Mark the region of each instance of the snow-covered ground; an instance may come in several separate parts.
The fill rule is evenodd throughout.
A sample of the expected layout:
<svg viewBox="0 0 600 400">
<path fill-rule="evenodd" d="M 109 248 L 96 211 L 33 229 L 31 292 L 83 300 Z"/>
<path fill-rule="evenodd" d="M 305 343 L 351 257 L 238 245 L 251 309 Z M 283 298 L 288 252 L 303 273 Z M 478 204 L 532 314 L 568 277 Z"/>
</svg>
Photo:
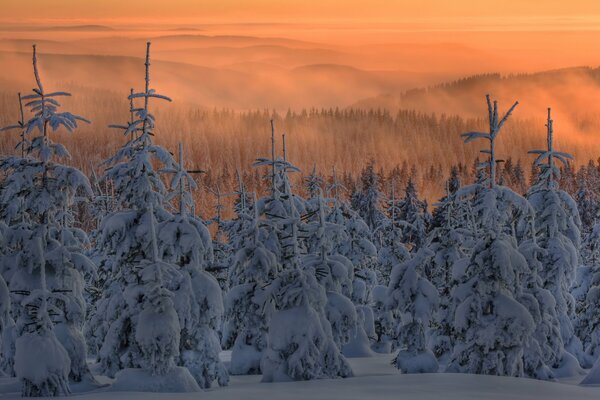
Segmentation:
<svg viewBox="0 0 600 400">
<path fill-rule="evenodd" d="M 90 391 L 89 385 L 73 385 L 73 397 L 88 400 L 123 399 L 163 400 L 180 399 L 243 399 L 247 400 L 282 399 L 314 400 L 325 399 L 363 400 L 370 399 L 419 400 L 442 399 L 452 400 L 487 399 L 497 400 L 516 399 L 572 400 L 583 399 L 596 399 L 600 397 L 600 387 L 578 386 L 579 378 L 559 382 L 561 383 L 540 381 L 530 379 L 461 374 L 401 374 L 389 364 L 390 355 L 378 355 L 371 358 L 349 359 L 355 373 L 355 378 L 283 383 L 260 383 L 260 376 L 233 376 L 228 387 L 208 390 L 202 393 L 169 394 L 122 392 L 111 391 L 108 386 Z M 0 378 L 0 397 L 8 399 L 20 398 L 18 382 L 14 379 Z"/>
</svg>

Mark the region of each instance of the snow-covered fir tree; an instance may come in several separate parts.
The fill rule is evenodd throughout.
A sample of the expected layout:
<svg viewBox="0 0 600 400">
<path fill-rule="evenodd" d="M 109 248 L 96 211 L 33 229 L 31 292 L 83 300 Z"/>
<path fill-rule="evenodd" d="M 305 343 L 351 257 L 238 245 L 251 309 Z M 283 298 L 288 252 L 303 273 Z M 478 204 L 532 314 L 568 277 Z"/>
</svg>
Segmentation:
<svg viewBox="0 0 600 400">
<path fill-rule="evenodd" d="M 170 100 L 150 89 L 150 42 L 146 50 L 145 91 L 131 94 L 130 98 L 143 100 L 143 106 L 134 109 L 135 119 L 126 125 L 115 127 L 123 130 L 127 143 L 108 161 L 107 178 L 114 182 L 116 200 L 121 206 L 102 220 L 100 228 L 102 233 L 98 239 L 108 258 L 119 267 L 107 281 L 88 325 L 88 336 L 95 338 L 99 364 L 105 375 L 114 376 L 119 370 L 145 368 L 149 373 L 158 374 L 167 379 L 184 379 L 190 391 L 198 387 L 192 377 L 203 387 L 209 387 L 215 379 L 221 384 L 227 383 L 226 374 L 216 355 L 220 350 L 214 331 L 222 312 L 222 300 L 218 284 L 202 270 L 212 258 L 211 238 L 202 222 L 188 212 L 191 202 L 189 188 L 193 181 L 181 163 L 177 163 L 168 151 L 152 142 L 155 119 L 149 111 L 149 100 L 153 98 Z M 159 172 L 171 175 L 171 192 L 169 194 Z M 170 200 L 178 200 L 178 212 L 175 216 L 169 212 Z M 134 371 L 123 371 L 117 375 L 117 381 L 131 375 Z M 153 163 L 162 164 L 162 171 L 157 171 Z M 168 382 L 155 389 L 162 390 L 168 386 Z M 156 327 L 152 327 L 153 320 L 160 321 Z"/>
<path fill-rule="evenodd" d="M 396 335 L 397 346 L 400 350 L 392 363 L 404 373 L 432 373 L 437 372 L 439 367 L 436 357 L 427 347 L 425 333 L 429 326 L 435 311 L 439 305 L 439 295 L 435 287 L 425 278 L 419 272 L 427 262 L 434 254 L 424 248 L 416 253 L 411 259 L 394 267 L 391 278 L 388 291 L 388 307 L 393 310 L 397 310 L 400 316 L 396 330 Z"/>
<path fill-rule="evenodd" d="M 569 290 L 574 282 L 579 260 L 579 250 L 581 242 L 580 231 L 581 224 L 576 203 L 567 193 L 559 189 L 558 184 L 560 177 L 560 171 L 556 162 L 560 161 L 566 164 L 572 157 L 565 153 L 556 151 L 553 146 L 553 122 L 548 108 L 547 131 L 547 149 L 529 151 L 537 156 L 534 163 L 539 170 L 537 180 L 527 193 L 527 199 L 536 212 L 535 226 L 537 244 L 546 251 L 542 262 L 544 267 L 540 273 L 544 288 L 549 289 L 556 301 L 556 309 L 560 324 L 561 337 L 567 350 L 584 366 L 591 366 L 590 361 L 584 354 L 580 340 L 574 335 L 573 320 L 575 308 L 575 302 Z M 561 359 L 569 356 L 564 354 L 559 356 Z M 558 362 L 569 362 L 566 359 Z"/>
<path fill-rule="evenodd" d="M 16 324 L 17 344 L 27 342 L 20 339 L 21 335 L 31 334 L 32 339 L 43 337 L 52 342 L 48 347 L 48 351 L 56 351 L 57 357 L 53 366 L 57 371 L 66 368 L 68 378 L 78 382 L 86 375 L 91 378 L 86 362 L 86 345 L 82 330 L 86 312 L 84 296 L 84 274 L 93 275 L 94 267 L 84 254 L 88 239 L 83 231 L 72 227 L 74 218 L 73 209 L 77 201 L 91 195 L 91 190 L 88 179 L 78 169 L 60 164 L 57 159 L 71 157 L 65 147 L 51 140 L 50 133 L 62 127 L 71 132 L 77 128 L 78 121 L 89 122 L 83 118 L 67 112 L 59 112 L 60 104 L 56 98 L 71 95 L 65 92 L 46 92 L 42 83 L 37 63 L 37 51 L 33 45 L 33 67 L 36 84 L 33 94 L 20 97 L 30 109 L 31 118 L 25 122 L 24 117 L 14 128 L 20 129 L 20 156 L 3 157 L 0 161 L 0 168 L 6 175 L 0 190 L 0 215 L 4 222 L 3 238 L 5 246 L 0 263 L 0 270 L 14 296 L 12 311 Z M 51 379 L 41 365 L 39 379 L 24 386 L 24 391 L 34 395 L 58 395 L 65 391 L 61 384 L 52 389 L 40 388 L 41 380 Z M 40 314 L 39 320 L 25 305 L 26 301 L 49 304 Z M 63 294 L 49 298 L 38 292 L 42 285 L 49 291 Z M 58 314 L 51 322 L 47 316 L 48 306 Z M 23 358 L 33 357 L 24 346 L 20 353 Z M 26 320 L 39 322 L 35 328 L 29 329 Z M 13 344 L 7 343 L 5 349 L 11 348 Z M 59 348 L 53 345 L 58 338 Z M 64 351 L 67 357 L 58 357 Z"/>
<path fill-rule="evenodd" d="M 399 206 L 400 200 L 396 199 L 394 182 L 392 182 L 390 189 L 390 194 L 387 201 L 386 216 L 381 220 L 379 225 L 374 232 L 375 242 L 379 244 L 377 270 L 379 283 L 383 285 L 388 285 L 391 273 L 394 266 L 407 260 L 410 256 L 408 251 L 402 242 L 404 233 L 404 222 L 399 218 L 400 213 Z"/>
<path fill-rule="evenodd" d="M 304 178 L 304 183 L 306 190 L 309 199 L 317 198 L 321 193 L 323 188 L 324 180 L 322 176 L 317 172 L 316 164 L 314 164 L 312 170 L 310 174 Z"/>
<path fill-rule="evenodd" d="M 464 223 L 464 205 L 469 202 L 461 202 L 456 194 L 461 186 L 454 171 L 449 179 L 447 185 L 447 193 L 437 206 L 432 229 L 428 236 L 427 249 L 433 253 L 423 268 L 425 276 L 430 276 L 431 282 L 436 288 L 440 295 L 440 305 L 434 314 L 434 320 L 432 324 L 432 329 L 428 338 L 428 346 L 438 358 L 445 360 L 450 356 L 453 348 L 453 321 L 454 311 L 452 307 L 451 294 L 456 284 L 454 271 L 465 259 L 464 243 L 470 235 L 468 230 Z"/>
<path fill-rule="evenodd" d="M 357 212 L 365 222 L 372 232 L 380 223 L 383 217 L 383 214 L 380 208 L 382 197 L 380 190 L 381 185 L 378 174 L 375 170 L 375 161 L 371 160 L 363 170 L 360 177 L 360 181 L 358 187 L 361 189 L 352 194 L 351 204 L 352 208 Z"/>
<path fill-rule="evenodd" d="M 191 191 L 196 188 L 196 184 L 190 174 L 200 170 L 187 170 L 184 163 L 183 145 L 179 144 L 179 161 L 175 169 L 163 169 L 163 171 L 174 175 L 170 185 L 172 192 L 165 198 L 169 201 L 174 201 L 178 204 L 176 214 L 161 223 L 158 228 L 159 253 L 162 259 L 178 266 L 181 273 L 189 276 L 193 296 L 189 314 L 180 315 L 181 325 L 180 365 L 186 366 L 201 388 L 210 388 L 215 381 L 222 387 L 228 383 L 228 372 L 219 357 L 221 349 L 218 333 L 221 327 L 224 311 L 222 289 L 214 276 L 207 271 L 214 266 L 212 241 L 210 233 L 202 220 L 194 215 L 195 209 Z M 187 279 L 183 279 L 182 284 L 168 288 L 176 293 L 190 290 L 186 287 Z"/>
<path fill-rule="evenodd" d="M 318 193 L 316 197 L 317 203 L 318 221 L 307 225 L 309 248 L 314 251 L 301 258 L 302 269 L 311 271 L 326 291 L 327 300 L 326 315 L 331 326 L 333 338 L 339 349 L 343 348 L 350 340 L 357 323 L 356 310 L 354 305 L 350 299 L 352 291 L 352 284 L 354 276 L 354 268 L 350 260 L 343 256 L 334 252 L 334 243 L 333 239 L 343 233 L 343 227 L 326 221 L 326 205 L 322 195 Z"/>
<path fill-rule="evenodd" d="M 301 214 L 297 206 L 297 201 L 291 190 L 287 171 L 298 170 L 285 159 L 276 159 L 273 151 L 271 159 L 259 159 L 255 165 L 267 165 L 271 167 L 273 182 L 271 195 L 261 203 L 271 231 L 275 234 L 270 237 L 277 241 L 277 247 L 280 251 L 280 268 L 269 286 L 269 295 L 274 308 L 269 323 L 267 347 L 261 361 L 262 381 L 266 382 L 344 377 L 352 375 L 352 370 L 334 341 L 331 325 L 326 316 L 327 295 L 324 288 L 318 281 L 313 270 L 301 268 L 299 248 L 299 227 L 301 223 Z M 272 142 L 274 145 L 274 136 L 272 131 Z M 277 182 L 277 176 L 281 179 Z"/>
<path fill-rule="evenodd" d="M 398 218 L 404 222 L 403 231 L 403 242 L 411 251 L 419 249 L 425 243 L 428 224 L 431 218 L 427 210 L 427 203 L 419 199 L 418 194 L 412 177 L 408 182 L 405 191 L 405 195 L 400 201 L 397 208 L 398 214 Z"/>
<path fill-rule="evenodd" d="M 377 285 L 372 292 L 372 300 L 371 304 L 374 322 L 374 337 L 372 341 L 372 349 L 377 353 L 389 354 L 396 345 L 395 341 L 398 316 L 388 307 L 388 287 L 383 285 Z"/>
<path fill-rule="evenodd" d="M 585 352 L 590 357 L 590 361 L 595 362 L 600 356 L 600 318 L 597 311 L 600 304 L 600 224 L 596 224 L 592 231 L 588 236 L 586 240 L 589 253 L 587 263 L 588 275 L 586 279 L 587 283 L 587 289 L 584 293 L 582 304 L 577 311 L 576 325 L 578 337 L 582 338 Z"/>
<path fill-rule="evenodd" d="M 273 280 L 278 268 L 277 256 L 265 247 L 263 242 L 266 235 L 265 228 L 259 218 L 257 207 L 244 205 L 240 210 L 238 215 L 239 223 L 239 231 L 236 236 L 238 250 L 232 260 L 232 264 L 229 269 L 230 288 L 226 297 L 226 324 L 223 334 L 223 347 L 232 349 L 230 372 L 235 375 L 252 374 L 257 374 L 261 373 L 260 362 L 267 345 L 267 335 L 271 310 L 268 301 L 268 290 L 267 285 Z"/>
<path fill-rule="evenodd" d="M 540 277 L 540 273 L 544 267 L 542 261 L 546 252 L 538 246 L 533 236 L 528 239 L 523 241 L 519 246 L 519 251 L 525 258 L 529 266 L 529 273 L 523 276 L 523 290 L 519 297 L 519 301 L 527 308 L 533 319 L 535 325 L 535 329 L 532 336 L 528 337 L 524 347 L 523 357 L 524 375 L 537 379 L 550 380 L 554 379 L 556 375 L 552 368 L 557 364 L 563 351 L 563 343 L 560 333 L 560 326 L 556 311 L 556 301 L 550 292 L 543 288 L 543 283 Z"/>
<path fill-rule="evenodd" d="M 511 376 L 522 376 L 524 347 L 534 330 L 534 321 L 528 310 L 518 300 L 522 292 L 523 276 L 530 272 L 526 259 L 519 252 L 514 234 L 515 226 L 526 227 L 533 223 L 533 211 L 526 200 L 507 188 L 497 185 L 496 168 L 496 140 L 502 127 L 518 103 L 514 104 L 503 117 L 499 118 L 497 102 L 487 97 L 489 120 L 489 132 L 471 132 L 463 134 L 467 143 L 478 138 L 488 140 L 489 148 L 482 151 L 488 155 L 488 161 L 480 165 L 489 172 L 487 180 L 459 190 L 458 196 L 476 195 L 473 210 L 480 225 L 479 240 L 471 252 L 470 259 L 459 279 L 459 283 L 452 292 L 454 307 L 453 327 L 456 333 L 454 348 L 447 370 L 453 372 Z"/>
<path fill-rule="evenodd" d="M 229 262 L 232 255 L 231 246 L 226 240 L 226 221 L 223 220 L 222 214 L 224 207 L 222 200 L 223 196 L 232 195 L 235 193 L 227 194 L 221 193 L 220 187 L 219 186 L 213 191 L 217 201 L 215 207 L 215 215 L 213 219 L 209 221 L 210 225 L 214 226 L 214 233 L 212 241 L 212 245 L 214 257 L 212 261 L 206 270 L 212 274 L 218 282 L 223 291 L 227 291 L 228 287 L 228 274 Z"/>
</svg>

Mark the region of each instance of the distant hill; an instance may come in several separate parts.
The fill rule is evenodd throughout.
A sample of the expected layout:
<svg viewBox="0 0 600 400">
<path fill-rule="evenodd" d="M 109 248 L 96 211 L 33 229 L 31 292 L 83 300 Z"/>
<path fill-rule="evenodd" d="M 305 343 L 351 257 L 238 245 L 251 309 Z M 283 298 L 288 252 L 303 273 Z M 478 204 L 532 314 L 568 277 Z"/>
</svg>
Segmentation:
<svg viewBox="0 0 600 400">
<path fill-rule="evenodd" d="M 600 114 L 600 68 L 584 67 L 576 67 L 525 74 L 486 74 L 472 76 L 438 85 L 379 95 L 357 101 L 351 106 L 364 109 L 379 108 L 391 110 L 404 109 L 412 109 L 428 112 L 455 114 L 471 117 L 483 116 L 485 112 L 485 95 L 489 93 L 499 100 L 501 109 L 509 107 L 516 99 L 521 103 L 514 114 L 527 118 L 543 118 L 547 107 L 552 107 L 555 112 L 556 118 L 563 127 L 578 120 L 576 130 L 586 128 L 580 124 L 587 118 L 597 118 Z"/>
<path fill-rule="evenodd" d="M 43 31 L 52 32 L 106 32 L 115 31 L 115 29 L 111 27 L 102 25 L 68 25 L 46 26 L 12 25 L 11 24 L 0 27 L 0 31 L 27 32 L 45 32 Z"/>
</svg>

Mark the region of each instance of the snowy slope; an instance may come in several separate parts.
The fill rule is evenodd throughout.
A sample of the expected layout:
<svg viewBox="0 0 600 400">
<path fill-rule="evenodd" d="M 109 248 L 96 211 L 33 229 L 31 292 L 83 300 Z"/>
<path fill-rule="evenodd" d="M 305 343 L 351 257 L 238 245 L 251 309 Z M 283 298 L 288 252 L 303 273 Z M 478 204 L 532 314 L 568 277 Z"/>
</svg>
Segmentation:
<svg viewBox="0 0 600 400">
<path fill-rule="evenodd" d="M 523 400 L 530 399 L 559 400 L 596 399 L 600 397 L 600 387 L 585 387 L 569 383 L 555 383 L 526 379 L 460 374 L 425 374 L 405 375 L 401 374 L 389 364 L 391 358 L 388 354 L 370 358 L 350 359 L 356 378 L 285 383 L 260 383 L 260 376 L 233 376 L 229 387 L 213 389 L 203 393 L 169 394 L 115 392 L 99 389 L 95 392 L 82 392 L 82 387 L 73 386 L 74 395 L 70 397 L 85 400 L 125 399 L 156 400 L 181 400 L 193 399 L 222 400 L 237 399 L 259 400 L 270 399 L 300 400 L 339 399 L 350 400 L 383 399 L 421 400 L 438 399 L 457 400 L 482 399 L 501 400 L 510 399 Z M 8 399 L 20 398 L 18 382 L 0 378 L 0 397 Z"/>
</svg>

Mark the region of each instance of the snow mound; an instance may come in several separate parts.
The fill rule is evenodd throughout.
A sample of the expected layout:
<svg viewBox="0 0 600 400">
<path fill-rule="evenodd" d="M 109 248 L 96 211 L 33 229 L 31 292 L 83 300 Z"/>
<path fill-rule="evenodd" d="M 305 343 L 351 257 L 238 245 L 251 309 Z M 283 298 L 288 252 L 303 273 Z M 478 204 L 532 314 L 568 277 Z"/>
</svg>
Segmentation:
<svg viewBox="0 0 600 400">
<path fill-rule="evenodd" d="M 581 381 L 581 385 L 600 385 L 600 359 L 598 359 L 595 363 L 593 367 L 585 378 Z"/>
<path fill-rule="evenodd" d="M 417 353 L 406 351 L 400 351 L 397 358 L 397 365 L 402 372 L 411 374 L 416 373 L 434 373 L 439 371 L 439 365 L 437 360 L 431 351 L 425 350 Z"/>
<path fill-rule="evenodd" d="M 562 378 L 571 377 L 579 375 L 585 375 L 585 369 L 581 368 L 577 358 L 570 353 L 566 351 L 564 351 L 558 367 L 553 369 L 554 376 L 558 378 Z"/>
<path fill-rule="evenodd" d="M 146 370 L 130 368 L 122 370 L 116 374 L 115 380 L 110 390 L 116 392 L 150 392 L 173 393 L 179 393 L 200 392 L 201 390 L 195 380 L 187 369 L 183 367 L 175 367 L 165 375 L 153 375 Z"/>
</svg>

